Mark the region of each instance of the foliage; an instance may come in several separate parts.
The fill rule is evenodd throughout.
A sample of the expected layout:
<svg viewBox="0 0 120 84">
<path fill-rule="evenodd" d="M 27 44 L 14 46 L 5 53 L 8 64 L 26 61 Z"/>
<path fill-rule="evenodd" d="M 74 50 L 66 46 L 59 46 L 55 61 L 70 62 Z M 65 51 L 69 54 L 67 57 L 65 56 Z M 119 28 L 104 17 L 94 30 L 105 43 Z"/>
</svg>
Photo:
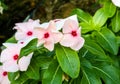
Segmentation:
<svg viewBox="0 0 120 84">
<path fill-rule="evenodd" d="M 120 26 L 119 28 L 120 22 L 119 20 L 120 16 L 120 9 L 113 5 L 110 0 L 106 0 L 101 3 L 103 6 L 99 9 L 97 10 L 93 16 L 88 13 L 87 13 L 80 9 L 75 9 L 72 11 L 72 15 L 77 14 L 78 18 L 80 22 L 79 24 L 81 27 L 81 33 L 85 40 L 85 43 L 83 47 L 79 51 L 75 51 L 67 47 L 61 46 L 60 44 L 56 44 L 54 49 L 53 51 L 49 51 L 42 46 L 39 48 L 36 47 L 36 39 L 34 39 L 27 44 L 24 48 L 22 48 L 20 55 L 22 56 L 30 54 L 32 52 L 34 52 L 34 54 L 30 64 L 27 71 L 23 72 L 18 71 L 18 72 L 8 74 L 9 79 L 11 82 L 11 84 L 36 84 L 40 83 L 45 84 L 92 84 L 116 84 L 120 83 L 120 59 L 119 54 L 120 40 Z M 15 42 L 15 39 L 11 39 L 10 42 Z"/>
</svg>

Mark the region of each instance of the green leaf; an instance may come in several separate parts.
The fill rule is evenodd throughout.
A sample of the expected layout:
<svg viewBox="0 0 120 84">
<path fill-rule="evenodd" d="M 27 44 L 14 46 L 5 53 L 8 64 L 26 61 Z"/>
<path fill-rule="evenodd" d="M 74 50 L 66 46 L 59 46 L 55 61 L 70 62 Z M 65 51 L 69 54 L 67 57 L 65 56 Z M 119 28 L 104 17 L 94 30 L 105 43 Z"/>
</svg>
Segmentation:
<svg viewBox="0 0 120 84">
<path fill-rule="evenodd" d="M 27 80 L 24 84 L 39 84 L 39 83 L 38 79 L 37 81 L 32 79 Z"/>
<path fill-rule="evenodd" d="M 19 58 L 23 57 L 21 56 L 26 56 L 37 49 L 36 45 L 37 47 L 37 41 L 39 41 L 35 38 L 36 39 L 31 40 L 26 46 L 22 48 L 20 54 Z"/>
<path fill-rule="evenodd" d="M 113 17 L 112 22 L 112 29 L 115 33 L 116 32 L 120 31 L 120 11 L 117 11 L 115 16 Z"/>
<path fill-rule="evenodd" d="M 106 15 L 109 17 L 111 17 L 115 14 L 116 10 L 116 6 L 112 3 L 110 2 L 112 1 L 106 1 L 104 4 L 104 8 L 103 6 L 105 14 Z"/>
<path fill-rule="evenodd" d="M 85 58 L 81 58 L 81 68 L 83 76 L 82 75 L 81 83 L 79 84 L 102 84 L 100 78 L 98 74 L 97 76 L 97 72 L 96 74 L 92 66 L 92 65 L 89 60 L 90 59 L 86 60 Z"/>
<path fill-rule="evenodd" d="M 87 59 L 83 58 L 81 58 L 81 67 L 86 67 L 90 69 L 92 69 L 92 65 Z"/>
<path fill-rule="evenodd" d="M 116 37 L 117 41 L 117 43 L 120 47 L 120 36 Z"/>
<path fill-rule="evenodd" d="M 115 67 L 111 64 L 103 63 L 101 64 L 96 65 L 98 66 L 93 66 L 93 67 L 98 75 L 100 75 L 103 80 L 105 83 L 106 84 L 116 84 L 120 83 L 120 74 L 119 76 L 120 72 L 116 67 Z"/>
<path fill-rule="evenodd" d="M 23 73 L 21 73 L 19 78 L 18 78 L 15 80 L 11 81 L 11 84 L 23 84 L 29 79 L 27 75 Z"/>
<path fill-rule="evenodd" d="M 104 28 L 99 32 L 97 32 L 95 33 L 97 42 L 107 51 L 108 51 L 113 54 L 116 55 L 117 55 L 118 51 L 118 46 L 116 37 L 112 31 L 106 28 Z"/>
<path fill-rule="evenodd" d="M 92 23 L 81 22 L 80 24 L 81 28 L 81 32 L 84 33 L 85 33 L 95 30 L 92 24 Z"/>
<path fill-rule="evenodd" d="M 26 72 L 23 73 L 27 75 L 29 79 L 33 79 L 38 80 L 40 77 L 39 71 L 39 67 L 35 59 L 32 59 L 30 64 Z"/>
<path fill-rule="evenodd" d="M 18 75 L 19 77 L 19 72 L 16 72 L 12 73 L 14 72 L 9 72 L 8 75 L 8 77 L 10 81 L 14 81 L 17 77 Z"/>
<path fill-rule="evenodd" d="M 38 66 L 44 68 L 48 68 L 49 64 L 51 63 L 52 59 L 51 57 L 42 56 L 38 56 L 35 58 L 34 56 L 35 61 L 37 65 Z"/>
<path fill-rule="evenodd" d="M 91 53 L 96 55 L 100 57 L 101 58 L 106 58 L 106 56 L 104 50 L 94 41 L 90 39 L 85 39 L 85 42 L 84 47 L 91 52 Z"/>
<path fill-rule="evenodd" d="M 97 27 L 102 27 L 106 22 L 108 18 L 108 17 L 104 11 L 104 9 L 102 8 L 98 10 L 97 11 L 93 17 L 93 22 L 96 28 Z"/>
<path fill-rule="evenodd" d="M 9 43 L 17 43 L 17 41 L 13 35 L 12 37 L 7 40 L 6 43 L 8 42 Z"/>
<path fill-rule="evenodd" d="M 1 5 L 6 11 L 8 8 L 9 7 L 5 4 L 4 3 L 4 2 L 0 0 Z"/>
<path fill-rule="evenodd" d="M 88 13 L 87 13 L 82 10 L 77 8 L 78 9 L 74 9 L 72 12 L 72 14 L 77 14 L 79 20 L 84 22 L 89 23 L 89 20 L 93 19 L 92 18 L 92 16 Z"/>
<path fill-rule="evenodd" d="M 77 52 L 76 52 L 73 50 L 69 48 L 61 46 L 62 45 L 57 45 L 56 48 L 56 55 L 59 63 L 63 71 L 71 77 L 74 78 L 78 77 L 80 69 L 80 61 L 78 57 Z"/>
<path fill-rule="evenodd" d="M 55 83 L 59 84 L 62 84 L 62 76 L 63 74 L 61 69 L 57 61 L 55 60 L 53 60 L 46 71 L 45 72 L 43 76 L 43 79 L 42 84 L 57 84 Z"/>
<path fill-rule="evenodd" d="M 94 69 L 90 69 L 86 67 L 84 67 L 82 68 L 83 76 L 80 84 L 102 84 L 99 76 L 98 77 L 94 71 Z"/>
</svg>

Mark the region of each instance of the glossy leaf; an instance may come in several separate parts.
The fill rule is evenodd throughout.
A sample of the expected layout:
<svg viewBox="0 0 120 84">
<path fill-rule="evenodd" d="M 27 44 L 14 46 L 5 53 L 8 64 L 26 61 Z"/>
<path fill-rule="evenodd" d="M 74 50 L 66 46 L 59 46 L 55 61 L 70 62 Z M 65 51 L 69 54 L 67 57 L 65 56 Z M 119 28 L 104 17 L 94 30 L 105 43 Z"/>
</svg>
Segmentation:
<svg viewBox="0 0 120 84">
<path fill-rule="evenodd" d="M 72 12 L 72 14 L 77 14 L 79 20 L 84 22 L 89 23 L 89 20 L 93 19 L 92 18 L 92 16 L 88 13 L 87 13 L 82 10 L 77 8 L 78 9 L 74 9 Z"/>
<path fill-rule="evenodd" d="M 78 77 L 80 69 L 80 61 L 78 57 L 77 52 L 76 52 L 73 50 L 69 48 L 61 46 L 62 45 L 57 45 L 56 48 L 56 55 L 59 63 L 63 71 L 71 77 L 74 78 Z"/>
<path fill-rule="evenodd" d="M 102 84 L 100 79 L 99 74 L 98 76 L 96 72 L 95 74 L 95 72 L 92 65 L 89 60 L 90 59 L 86 60 L 85 58 L 81 58 L 81 68 L 83 76 L 82 74 L 82 76 L 81 83 L 79 84 Z"/>
<path fill-rule="evenodd" d="M 86 67 L 85 66 L 82 70 L 83 74 L 83 76 L 80 84 L 102 84 L 99 76 L 98 77 L 94 71 L 94 69 L 90 69 Z"/>
<path fill-rule="evenodd" d="M 112 22 L 112 29 L 114 32 L 118 32 L 120 29 L 120 11 L 117 11 L 115 16 L 113 17 Z"/>
<path fill-rule="evenodd" d="M 62 84 L 62 74 L 63 76 L 62 71 L 57 61 L 55 60 L 53 60 L 46 71 L 45 72 L 43 76 L 43 79 L 42 84 L 57 84 L 55 83 L 59 84 Z"/>
<path fill-rule="evenodd" d="M 26 74 L 22 73 L 21 72 L 20 77 L 13 81 L 11 81 L 11 84 L 24 84 L 29 78 Z"/>
<path fill-rule="evenodd" d="M 106 28 L 103 28 L 100 32 L 96 32 L 95 36 L 96 35 L 97 42 L 106 50 L 115 55 L 118 53 L 118 46 L 116 37 L 112 31 Z"/>
<path fill-rule="evenodd" d="M 106 1 L 104 4 L 104 8 L 103 6 L 105 14 L 106 15 L 109 17 L 111 17 L 115 14 L 116 10 L 116 6 L 112 3 L 110 2 L 112 1 Z"/>
<path fill-rule="evenodd" d="M 28 80 L 23 84 L 39 84 L 39 81 L 37 80 L 38 81 L 34 80 Z"/>
<path fill-rule="evenodd" d="M 98 74 L 98 76 L 99 74 L 105 83 L 106 84 L 116 84 L 120 83 L 120 75 L 119 77 L 120 72 L 117 68 L 110 64 L 103 63 L 101 64 L 97 65 L 99 66 L 93 66 L 93 67 Z"/>
<path fill-rule="evenodd" d="M 14 81 L 16 78 L 16 77 L 20 75 L 19 72 L 16 72 L 12 73 L 14 72 L 9 72 L 8 75 L 8 77 L 10 81 Z"/>
<path fill-rule="evenodd" d="M 116 37 L 117 41 L 117 43 L 120 47 L 120 36 Z"/>
<path fill-rule="evenodd" d="M 38 67 L 48 67 L 49 65 L 53 59 L 50 57 L 43 56 L 39 56 L 35 58 L 34 56 L 34 58 L 36 63 Z"/>
<path fill-rule="evenodd" d="M 31 79 L 39 80 L 37 79 L 41 78 L 38 76 L 40 76 L 39 71 L 39 67 L 35 59 L 32 59 L 30 64 L 27 70 L 24 74 L 25 74 Z"/>
<path fill-rule="evenodd" d="M 102 27 L 106 22 L 108 18 L 108 17 L 105 13 L 103 8 L 102 8 L 98 10 L 97 11 L 93 17 L 93 22 L 96 28 L 97 27 Z"/>
<path fill-rule="evenodd" d="M 86 33 L 94 30 L 94 26 L 93 28 L 92 23 L 81 22 L 80 24 L 81 28 L 81 32 L 84 33 Z"/>
<path fill-rule="evenodd" d="M 97 55 L 101 58 L 106 58 L 106 56 L 104 51 L 96 42 L 89 39 L 85 39 L 85 43 L 84 47 L 88 50 L 93 54 Z"/>
<path fill-rule="evenodd" d="M 39 40 L 36 39 L 34 39 L 30 41 L 26 46 L 21 49 L 20 56 L 19 58 L 23 57 L 21 56 L 26 56 L 37 49 L 36 45 L 37 47 L 37 41 Z"/>
</svg>

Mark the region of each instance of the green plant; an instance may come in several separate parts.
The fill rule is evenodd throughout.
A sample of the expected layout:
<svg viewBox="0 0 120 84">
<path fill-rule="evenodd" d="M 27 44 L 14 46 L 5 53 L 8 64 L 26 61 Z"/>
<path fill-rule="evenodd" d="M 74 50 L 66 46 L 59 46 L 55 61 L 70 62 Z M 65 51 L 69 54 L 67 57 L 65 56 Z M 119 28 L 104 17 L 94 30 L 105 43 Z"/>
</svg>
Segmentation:
<svg viewBox="0 0 120 84">
<path fill-rule="evenodd" d="M 19 59 L 30 54 L 30 53 L 34 52 L 33 56 L 27 70 L 25 71 L 10 72 L 8 73 L 8 77 L 11 82 L 11 84 L 36 84 L 40 83 L 45 84 L 116 84 L 120 83 L 120 59 L 119 54 L 120 40 L 120 20 L 119 22 L 120 14 L 120 9 L 113 5 L 113 3 L 109 0 L 103 1 L 105 0 L 101 0 L 102 7 L 96 11 L 96 12 L 93 16 L 88 13 L 87 13 L 80 9 L 74 9 L 72 13 L 72 15 L 77 14 L 77 15 L 79 22 L 79 26 L 81 26 L 81 30 L 82 36 L 85 40 L 85 43 L 81 49 L 76 51 L 76 50 L 60 45 L 60 43 L 55 44 L 55 46 L 54 50 L 50 51 L 41 45 L 42 46 L 36 46 L 38 41 L 38 39 L 33 39 L 31 40 L 21 49 Z M 11 43 L 16 43 L 17 40 L 16 40 L 14 36 L 5 42 L 7 43 L 7 42 Z"/>
</svg>

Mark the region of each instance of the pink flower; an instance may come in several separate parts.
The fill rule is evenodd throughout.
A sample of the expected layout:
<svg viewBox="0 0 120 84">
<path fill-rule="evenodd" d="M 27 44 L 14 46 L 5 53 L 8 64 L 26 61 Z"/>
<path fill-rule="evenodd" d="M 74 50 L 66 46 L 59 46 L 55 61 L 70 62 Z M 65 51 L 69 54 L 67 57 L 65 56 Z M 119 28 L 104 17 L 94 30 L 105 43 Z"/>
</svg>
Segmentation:
<svg viewBox="0 0 120 84">
<path fill-rule="evenodd" d="M 24 44 L 16 43 L 18 44 L 12 43 L 4 43 L 3 45 L 7 48 L 5 49 L 1 52 L 1 55 L 0 60 L 3 64 L 3 69 L 6 71 L 11 72 L 15 72 L 19 70 L 22 71 L 26 71 L 28 67 L 29 63 L 30 65 L 30 60 L 32 57 L 32 53 L 27 56 L 24 56 L 19 59 L 18 60 L 21 48 L 25 46 Z"/>
<path fill-rule="evenodd" d="M 54 49 L 54 44 L 60 41 L 62 37 L 62 33 L 58 32 L 56 28 L 55 24 L 52 20 L 51 22 L 50 20 L 49 25 L 47 28 L 35 28 L 35 32 L 36 36 L 37 37 L 39 41 L 38 46 L 40 44 L 44 44 L 44 47 L 51 51 Z"/>
<path fill-rule="evenodd" d="M 77 19 L 77 15 L 73 15 L 64 19 L 55 19 L 51 21 L 54 21 L 56 28 L 56 30 L 61 30 L 63 27 L 65 21 L 69 19 L 76 21 L 79 21 Z M 42 24 L 41 23 L 40 27 L 45 28 L 47 28 L 49 24 L 49 22 L 47 22 Z"/>
<path fill-rule="evenodd" d="M 0 66 L 0 84 L 10 84 L 10 82 L 8 78 L 8 72 L 2 69 L 2 66 Z"/>
<path fill-rule="evenodd" d="M 39 21 L 40 20 L 31 20 L 31 18 L 28 22 L 18 23 L 15 24 L 17 25 L 13 28 L 17 30 L 17 33 L 16 31 L 15 36 L 16 40 L 21 40 L 28 39 L 32 37 L 34 37 L 34 29 L 35 27 L 39 27 L 40 26 Z"/>
<path fill-rule="evenodd" d="M 63 28 L 62 32 L 63 30 L 64 35 L 61 41 L 60 40 L 60 44 L 64 46 L 69 47 L 75 50 L 79 50 L 83 45 L 84 43 L 84 39 L 81 37 L 80 32 L 80 28 L 78 26 L 78 22 L 74 20 L 69 19 L 67 20 L 66 20 L 64 24 Z"/>
</svg>

